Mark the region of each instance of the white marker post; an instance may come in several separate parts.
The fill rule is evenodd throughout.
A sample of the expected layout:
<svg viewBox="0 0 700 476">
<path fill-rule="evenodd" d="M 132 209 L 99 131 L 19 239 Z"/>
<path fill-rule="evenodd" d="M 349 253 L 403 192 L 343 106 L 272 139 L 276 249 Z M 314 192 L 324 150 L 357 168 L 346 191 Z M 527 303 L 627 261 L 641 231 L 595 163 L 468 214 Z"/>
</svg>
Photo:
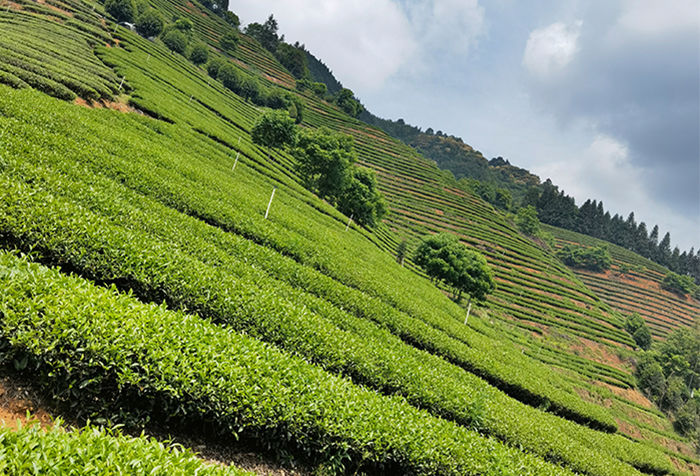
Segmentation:
<svg viewBox="0 0 700 476">
<path fill-rule="evenodd" d="M 151 56 L 151 55 L 149 52 L 146 62 L 148 62 Z"/>
<path fill-rule="evenodd" d="M 237 164 L 238 159 L 240 154 L 240 152 L 238 152 L 232 168 L 232 172 L 234 171 Z"/>
<path fill-rule="evenodd" d="M 267 219 L 271 205 L 276 189 L 276 187 L 274 187 L 272 192 L 270 200 L 265 214 L 264 219 Z"/>
<path fill-rule="evenodd" d="M 189 100 L 189 102 L 191 102 L 193 98 L 193 96 L 192 94 Z"/>
<path fill-rule="evenodd" d="M 122 79 L 118 88 L 118 90 L 121 90 L 125 79 L 125 75 Z"/>
<path fill-rule="evenodd" d="M 464 323 L 464 325 L 467 325 L 468 318 L 470 314 L 471 304 L 471 298 L 468 305 L 468 307 Z"/>
<path fill-rule="evenodd" d="M 350 225 L 350 224 L 352 221 L 354 214 L 351 214 L 351 217 L 350 217 L 346 227 L 345 231 L 346 233 L 348 229 Z"/>
</svg>

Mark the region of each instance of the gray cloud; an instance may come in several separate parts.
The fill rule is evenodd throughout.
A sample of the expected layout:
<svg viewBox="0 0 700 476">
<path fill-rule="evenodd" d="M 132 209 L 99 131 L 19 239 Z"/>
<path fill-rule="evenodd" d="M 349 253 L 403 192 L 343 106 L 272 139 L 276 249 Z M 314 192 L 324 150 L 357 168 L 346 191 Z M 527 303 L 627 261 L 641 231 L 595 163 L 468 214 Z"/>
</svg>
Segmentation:
<svg viewBox="0 0 700 476">
<path fill-rule="evenodd" d="M 594 18 L 601 13 L 595 10 L 585 12 L 576 56 L 561 74 L 546 78 L 533 75 L 530 85 L 534 100 L 540 107 L 553 112 L 564 125 L 584 118 L 598 131 L 613 137 L 627 146 L 631 163 L 645 171 L 640 177 L 655 199 L 673 206 L 689 216 L 700 215 L 700 54 L 700 41 L 697 24 L 684 17 L 674 24 L 669 18 L 661 19 L 661 26 L 650 23 L 644 13 L 622 9 L 606 9 L 603 18 Z M 687 15 L 689 11 L 682 9 L 668 14 Z M 697 18 L 699 8 L 694 7 Z"/>
</svg>

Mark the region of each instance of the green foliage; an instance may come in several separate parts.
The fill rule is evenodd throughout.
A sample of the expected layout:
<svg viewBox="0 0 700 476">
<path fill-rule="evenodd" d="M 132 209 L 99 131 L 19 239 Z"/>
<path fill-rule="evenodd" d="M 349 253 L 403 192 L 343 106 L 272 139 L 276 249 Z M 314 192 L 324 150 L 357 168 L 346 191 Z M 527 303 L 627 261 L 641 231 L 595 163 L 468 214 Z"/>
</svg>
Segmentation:
<svg viewBox="0 0 700 476">
<path fill-rule="evenodd" d="M 700 386 L 700 322 L 691 327 L 683 327 L 676 330 L 657 346 L 657 351 L 645 353 L 638 363 L 636 372 L 639 386 L 659 407 L 675 416 L 678 431 L 686 435 L 696 435 L 700 430 L 700 395 L 697 390 Z"/>
<path fill-rule="evenodd" d="M 568 266 L 587 269 L 596 272 L 603 271 L 610 268 L 612 263 L 607 245 L 601 245 L 591 248 L 583 246 L 569 245 L 565 245 L 562 249 L 557 252 L 557 256 L 562 262 Z"/>
<path fill-rule="evenodd" d="M 655 354 L 648 352 L 641 356 L 637 364 L 636 373 L 639 386 L 650 399 L 657 401 L 663 396 L 666 390 L 666 378 L 662 367 L 658 361 Z"/>
<path fill-rule="evenodd" d="M 279 37 L 277 33 L 278 29 L 278 24 L 272 13 L 263 25 L 255 22 L 248 24 L 245 30 L 245 33 L 259 42 L 263 48 L 267 49 L 270 53 L 275 53 L 280 43 L 284 39 Z"/>
<path fill-rule="evenodd" d="M 346 215 L 353 217 L 354 221 L 362 226 L 373 227 L 379 224 L 382 218 L 387 213 L 387 206 L 382 195 L 379 191 L 377 187 L 375 172 L 367 168 L 353 167 L 351 171 L 352 175 L 350 181 L 341 193 L 338 202 L 338 209 Z"/>
<path fill-rule="evenodd" d="M 268 148 L 268 159 L 270 156 L 269 149 L 276 148 L 281 148 L 287 146 L 293 146 L 296 141 L 297 133 L 294 119 L 290 118 L 286 111 L 267 111 L 260 116 L 255 123 L 251 131 L 251 138 L 253 143 Z"/>
<path fill-rule="evenodd" d="M 674 427 L 679 433 L 685 436 L 690 436 L 696 434 L 700 428 L 700 393 L 683 404 L 675 414 L 675 418 Z"/>
<path fill-rule="evenodd" d="M 239 29 L 240 25 L 240 20 L 238 16 L 233 12 L 229 10 L 225 10 L 223 14 L 223 18 L 229 25 L 237 30 Z"/>
<path fill-rule="evenodd" d="M 695 283 L 692 277 L 685 275 L 680 275 L 671 271 L 669 271 L 664 277 L 661 282 L 662 288 L 675 293 L 682 295 L 688 294 L 693 295 L 698 291 L 698 287 Z"/>
<path fill-rule="evenodd" d="M 90 424 L 78 430 L 68 431 L 61 427 L 63 423 L 59 418 L 49 430 L 36 423 L 29 423 L 14 430 L 7 426 L 0 427 L 0 470 L 6 475 L 18 475 L 39 474 L 48 475 L 89 474 L 129 474 L 134 475 L 163 474 L 182 476 L 195 474 L 205 476 L 252 476 L 252 474 L 230 466 L 206 464 L 192 452 L 179 445 L 164 443 L 145 436 L 135 438 L 124 435 L 118 430 L 99 427 Z"/>
<path fill-rule="evenodd" d="M 106 0 L 104 4 L 105 11 L 113 17 L 118 22 L 132 22 L 136 16 L 137 12 L 133 0 Z"/>
<path fill-rule="evenodd" d="M 513 200 L 511 192 L 509 190 L 501 188 L 497 188 L 495 195 L 495 205 L 499 208 L 509 212 L 513 206 Z"/>
<path fill-rule="evenodd" d="M 312 94 L 321 99 L 325 98 L 327 91 L 327 86 L 322 83 L 313 82 L 307 79 L 300 79 L 296 81 L 296 89 L 302 92 L 306 91 L 310 91 Z"/>
<path fill-rule="evenodd" d="M 180 31 L 189 38 L 193 32 L 194 26 L 193 22 L 187 18 L 178 18 L 174 24 L 174 28 Z"/>
<path fill-rule="evenodd" d="M 255 438 L 280 456 L 298 455 L 316 465 L 336 464 L 339 471 L 374 471 L 391 466 L 406 474 L 455 476 L 488 472 L 495 466 L 503 475 L 568 475 L 573 473 L 411 407 L 403 398 L 386 398 L 254 339 L 230 331 L 193 316 L 168 311 L 162 306 L 142 304 L 111 289 L 100 289 L 84 280 L 67 277 L 4 253 L 0 255 L 0 305 L 3 309 L 2 332 L 11 344 L 2 348 L 5 359 L 31 359 L 31 375 L 59 400 L 71 400 L 83 416 L 108 417 L 116 421 L 143 420 L 179 425 L 207 425 L 216 436 Z M 193 472 L 198 466 L 187 455 L 179 461 Z M 97 458 L 93 465 L 101 464 L 100 445 L 90 451 Z M 163 453 L 160 471 L 170 466 Z M 149 457 L 138 465 L 154 465 Z M 44 455 L 33 453 L 20 459 L 33 458 Z M 119 450 L 111 457 L 121 459 Z"/>
<path fill-rule="evenodd" d="M 310 75 L 307 64 L 307 60 L 305 52 L 300 48 L 281 42 L 275 52 L 275 56 L 277 59 L 295 78 L 300 79 L 309 78 Z"/>
<path fill-rule="evenodd" d="M 365 168 L 358 168 L 353 166 L 357 159 L 352 137 L 346 134 L 334 133 L 324 127 L 317 130 L 301 129 L 292 153 L 296 160 L 296 170 L 303 182 L 305 187 L 335 206 L 344 214 L 351 217 L 360 225 L 371 227 L 377 225 L 388 209 L 381 194 L 378 190 L 374 172 Z"/>
<path fill-rule="evenodd" d="M 404 261 L 407 254 L 408 249 L 407 240 L 403 239 L 399 244 L 397 247 L 396 254 L 396 258 L 397 262 L 403 266 Z"/>
<path fill-rule="evenodd" d="M 226 64 L 226 60 L 219 57 L 215 57 L 210 59 L 206 66 L 209 76 L 213 78 L 218 79 L 219 71 L 222 65 Z"/>
<path fill-rule="evenodd" d="M 516 215 L 515 222 L 520 230 L 527 235 L 535 237 L 539 235 L 540 231 L 540 224 L 536 209 L 532 206 L 528 206 L 519 209 Z"/>
<path fill-rule="evenodd" d="M 197 65 L 203 64 L 208 62 L 209 56 L 209 49 L 207 45 L 203 42 L 199 42 L 194 45 L 191 50 L 189 56 L 190 61 Z"/>
<path fill-rule="evenodd" d="M 224 51 L 230 52 L 234 52 L 240 40 L 237 34 L 233 32 L 228 32 L 221 36 L 219 40 L 219 44 Z"/>
<path fill-rule="evenodd" d="M 333 95 L 332 102 L 341 110 L 352 117 L 358 117 L 360 113 L 364 110 L 364 106 L 354 97 L 354 93 L 350 89 L 344 88 L 337 93 Z"/>
<path fill-rule="evenodd" d="M 445 233 L 425 237 L 416 249 L 414 256 L 414 262 L 423 268 L 431 278 L 442 281 L 453 288 L 455 299 L 459 302 L 462 292 L 467 293 L 471 299 L 482 301 L 495 290 L 495 282 L 491 271 L 484 257 L 477 252 L 469 250 L 461 244 L 456 236 Z"/>
<path fill-rule="evenodd" d="M 240 90 L 243 79 L 242 74 L 228 61 L 225 60 L 218 64 L 217 79 L 221 81 L 226 88 L 232 91 L 236 92 Z"/>
<path fill-rule="evenodd" d="M 633 313 L 626 318 L 624 325 L 625 329 L 633 338 L 638 347 L 644 350 L 648 350 L 651 348 L 652 340 L 651 333 L 648 326 L 642 317 L 637 313 Z"/>
<path fill-rule="evenodd" d="M 186 50 L 188 41 L 186 37 L 180 30 L 176 29 L 172 29 L 165 31 L 161 38 L 163 42 L 171 51 L 184 55 Z"/>
<path fill-rule="evenodd" d="M 165 23 L 165 21 L 161 13 L 155 9 L 149 8 L 136 18 L 135 27 L 137 32 L 144 37 L 148 38 L 160 35 L 163 30 Z"/>
<path fill-rule="evenodd" d="M 310 189 L 320 197 L 327 200 L 336 206 L 353 179 L 352 166 L 357 161 L 357 155 L 354 149 L 352 137 L 345 134 L 335 133 L 326 128 L 321 128 L 316 130 L 302 129 L 292 153 L 296 160 L 296 169 L 306 188 Z"/>
</svg>

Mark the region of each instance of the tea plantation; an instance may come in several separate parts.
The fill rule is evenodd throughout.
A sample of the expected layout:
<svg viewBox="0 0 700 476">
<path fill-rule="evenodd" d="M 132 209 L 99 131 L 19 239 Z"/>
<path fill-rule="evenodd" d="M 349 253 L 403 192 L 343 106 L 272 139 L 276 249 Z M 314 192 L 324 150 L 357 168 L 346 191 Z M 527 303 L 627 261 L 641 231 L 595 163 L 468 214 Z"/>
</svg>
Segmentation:
<svg viewBox="0 0 700 476">
<path fill-rule="evenodd" d="M 692 474 L 699 464 L 691 441 L 674 433 L 671 422 L 636 392 L 633 371 L 634 341 L 624 329 L 624 318 L 645 298 L 661 309 L 675 302 L 673 311 L 641 313 L 659 338 L 676 325 L 689 325 L 698 315 L 698 302 L 673 299 L 656 290 L 614 285 L 610 277 L 568 270 L 551 251 L 521 235 L 509 220 L 406 146 L 348 116 L 315 95 L 294 90 L 294 77 L 254 40 L 241 34 L 235 51 L 222 52 L 218 40 L 233 28 L 198 2 L 159 0 L 150 3 L 169 22 L 177 16 L 191 20 L 190 40 L 207 43 L 210 56 L 226 60 L 241 77 L 254 78 L 266 91 L 304 104 L 302 127 L 322 127 L 352 135 L 361 166 L 374 170 L 390 211 L 381 226 L 364 229 L 301 186 L 293 156 L 281 149 L 268 150 L 253 143 L 249 132 L 265 108 L 239 95 L 157 39 L 146 39 L 113 22 L 100 3 L 83 0 L 25 0 L 0 3 L 0 349 L 5 371 L 28 379 L 55 404 L 54 412 L 80 422 L 100 422 L 75 431 L 27 429 L 0 432 L 0 467 L 9 474 L 77 471 L 99 475 L 105 458 L 132 474 L 204 474 L 245 474 L 236 469 L 205 466 L 190 453 L 149 439 L 124 437 L 113 425 L 124 425 L 128 432 L 165 428 L 177 435 L 204 434 L 236 447 L 240 441 L 259 452 L 319 474 L 586 475 Z M 496 278 L 496 292 L 465 322 L 465 311 L 409 261 L 399 266 L 394 253 L 402 239 L 412 248 L 422 236 L 446 230 L 485 256 Z M 636 263 L 637 256 L 614 251 L 615 262 Z M 659 281 L 660 270 L 648 265 L 643 279 Z M 553 231 L 561 244 L 578 238 Z"/>
</svg>

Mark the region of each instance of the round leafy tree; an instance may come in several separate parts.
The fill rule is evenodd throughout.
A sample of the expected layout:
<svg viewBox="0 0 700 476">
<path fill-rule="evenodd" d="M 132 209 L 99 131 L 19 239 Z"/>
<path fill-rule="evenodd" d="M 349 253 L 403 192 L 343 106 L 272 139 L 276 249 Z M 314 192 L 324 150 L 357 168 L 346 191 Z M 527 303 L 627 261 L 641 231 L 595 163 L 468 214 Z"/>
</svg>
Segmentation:
<svg viewBox="0 0 700 476">
<path fill-rule="evenodd" d="M 116 19 L 117 22 L 129 22 L 133 21 L 136 14 L 136 8 L 132 0 L 106 0 L 104 7 L 106 12 Z"/>
<path fill-rule="evenodd" d="M 194 64 L 199 65 L 206 63 L 208 60 L 208 48 L 206 44 L 200 42 L 194 45 L 189 55 L 189 58 Z"/>
<path fill-rule="evenodd" d="M 352 216 L 356 223 L 365 226 L 372 227 L 378 224 L 387 211 L 387 207 L 382 195 L 377 188 L 376 177 L 373 171 L 365 168 L 353 167 L 352 172 L 352 179 L 340 196 L 338 208 L 341 212 L 347 215 Z"/>
<path fill-rule="evenodd" d="M 353 178 L 351 166 L 357 159 L 357 155 L 354 150 L 352 137 L 346 134 L 334 133 L 327 128 L 323 127 L 315 130 L 301 129 L 296 146 L 292 152 L 297 161 L 296 169 L 305 186 L 320 197 L 328 200 L 335 205 L 342 192 L 349 186 Z"/>
<path fill-rule="evenodd" d="M 172 51 L 180 54 L 184 54 L 187 46 L 187 39 L 183 33 L 176 29 L 170 29 L 163 35 L 162 40 L 165 45 Z"/>
<path fill-rule="evenodd" d="M 484 301 L 487 295 L 495 291 L 495 282 L 490 268 L 485 258 L 477 252 L 468 249 L 460 243 L 456 236 L 445 233 L 425 237 L 416 250 L 414 257 L 414 262 L 423 268 L 431 279 L 443 282 L 452 288 L 455 300 L 459 302 L 463 292 L 469 296 L 469 304 L 473 298 L 478 301 Z"/>
<path fill-rule="evenodd" d="M 232 32 L 229 32 L 221 36 L 219 40 L 220 45 L 223 50 L 231 52 L 235 50 L 238 44 L 239 40 L 238 35 Z"/>
<path fill-rule="evenodd" d="M 268 159 L 270 159 L 270 149 L 275 148 L 280 148 L 285 146 L 294 144 L 296 137 L 296 128 L 294 119 L 291 118 L 286 111 L 267 111 L 256 122 L 253 127 L 251 133 L 251 137 L 254 143 L 268 148 Z"/>
<path fill-rule="evenodd" d="M 146 38 L 155 37 L 159 35 L 163 30 L 165 22 L 161 13 L 155 9 L 149 9 L 138 16 L 135 23 L 136 31 L 142 36 Z"/>
</svg>

